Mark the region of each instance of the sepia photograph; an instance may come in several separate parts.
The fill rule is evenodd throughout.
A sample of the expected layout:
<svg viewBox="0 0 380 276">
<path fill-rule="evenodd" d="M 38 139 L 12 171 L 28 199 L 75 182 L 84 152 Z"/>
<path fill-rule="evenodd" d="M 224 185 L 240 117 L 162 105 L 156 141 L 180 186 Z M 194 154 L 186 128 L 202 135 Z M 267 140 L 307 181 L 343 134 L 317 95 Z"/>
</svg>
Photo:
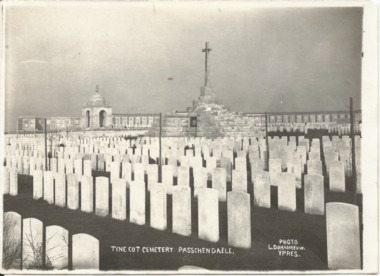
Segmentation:
<svg viewBox="0 0 380 276">
<path fill-rule="evenodd" d="M 2 195 L 1 273 L 98 274 L 133 273 L 156 274 L 279 274 L 310 273 L 327 274 L 378 273 L 378 54 L 377 5 L 368 1 L 282 2 L 266 1 L 4 1 L 2 5 L 1 74 L 1 190 Z"/>
</svg>

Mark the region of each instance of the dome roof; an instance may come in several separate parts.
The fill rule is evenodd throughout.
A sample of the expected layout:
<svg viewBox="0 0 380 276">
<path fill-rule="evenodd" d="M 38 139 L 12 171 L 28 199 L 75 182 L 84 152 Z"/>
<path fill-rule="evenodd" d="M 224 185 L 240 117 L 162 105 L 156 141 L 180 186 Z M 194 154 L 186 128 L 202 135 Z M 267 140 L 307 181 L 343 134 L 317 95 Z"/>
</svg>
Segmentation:
<svg viewBox="0 0 380 276">
<path fill-rule="evenodd" d="M 86 106 L 98 106 L 96 107 L 103 106 L 109 106 L 105 99 L 100 93 L 96 92 L 85 105 Z"/>
</svg>

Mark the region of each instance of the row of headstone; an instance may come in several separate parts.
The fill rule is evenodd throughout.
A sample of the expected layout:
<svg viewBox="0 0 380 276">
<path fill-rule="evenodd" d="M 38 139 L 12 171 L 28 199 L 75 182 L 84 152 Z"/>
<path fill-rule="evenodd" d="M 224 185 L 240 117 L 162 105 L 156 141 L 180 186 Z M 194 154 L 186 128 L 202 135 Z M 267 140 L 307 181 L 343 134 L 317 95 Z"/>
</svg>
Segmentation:
<svg viewBox="0 0 380 276">
<path fill-rule="evenodd" d="M 72 235 L 72 248 L 69 248 L 69 232 L 62 227 L 55 225 L 44 227 L 42 222 L 35 218 L 28 218 L 22 219 L 21 215 L 15 212 L 5 212 L 3 223 L 3 243 L 5 246 L 3 249 L 3 260 L 7 260 L 3 264 L 4 269 L 31 270 L 39 270 L 48 269 L 67 270 L 69 263 L 69 249 L 72 253 L 72 267 L 74 270 L 78 269 L 99 270 L 99 241 L 91 235 L 81 233 Z M 42 253 L 44 247 L 45 249 L 45 259 L 42 258 Z"/>
<path fill-rule="evenodd" d="M 81 211 L 92 212 L 92 205 L 94 192 L 93 189 L 92 177 L 82 176 L 81 181 L 81 199 L 79 199 L 79 182 L 75 175 L 67 175 L 67 204 L 65 201 L 66 196 L 65 191 L 65 175 L 48 171 L 35 171 L 33 186 L 33 194 L 35 199 L 42 198 L 51 204 L 55 204 L 62 207 L 66 206 L 71 209 L 78 209 L 80 200 Z M 129 189 L 129 198 L 127 198 L 127 183 L 125 179 L 118 179 L 114 178 L 112 185 L 112 217 L 116 219 L 123 220 L 127 219 L 126 212 L 126 203 L 129 199 L 130 209 L 129 218 L 132 223 L 143 225 L 146 223 L 146 189 L 145 183 L 141 180 L 135 180 L 130 182 Z M 214 242 L 219 241 L 219 207 L 220 191 L 203 187 L 198 187 L 199 237 Z M 172 188 L 173 210 L 173 233 L 187 236 L 191 234 L 191 190 L 189 186 L 183 185 L 177 185 Z M 161 230 L 165 230 L 167 226 L 166 201 L 167 195 L 165 186 L 157 182 L 150 185 L 150 219 L 151 227 Z M 95 182 L 95 214 L 101 216 L 105 216 L 109 215 L 109 179 L 105 177 L 96 177 Z M 244 203 L 247 210 L 243 209 L 235 210 L 234 205 L 235 197 L 232 197 L 229 204 L 227 197 L 227 205 L 230 206 L 228 213 L 239 217 L 240 212 L 250 212 L 250 201 Z M 239 246 L 239 243 L 235 244 L 234 239 L 239 240 L 235 236 L 234 231 L 240 231 L 243 226 L 237 224 L 233 218 L 229 225 L 229 235 L 231 235 L 231 245 Z M 251 197 L 245 192 L 227 192 L 224 189 L 224 196 L 231 194 L 244 194 L 247 198 Z M 248 222 L 250 226 L 250 216 L 246 216 L 249 218 Z M 249 247 L 247 242 L 243 242 Z"/>
</svg>

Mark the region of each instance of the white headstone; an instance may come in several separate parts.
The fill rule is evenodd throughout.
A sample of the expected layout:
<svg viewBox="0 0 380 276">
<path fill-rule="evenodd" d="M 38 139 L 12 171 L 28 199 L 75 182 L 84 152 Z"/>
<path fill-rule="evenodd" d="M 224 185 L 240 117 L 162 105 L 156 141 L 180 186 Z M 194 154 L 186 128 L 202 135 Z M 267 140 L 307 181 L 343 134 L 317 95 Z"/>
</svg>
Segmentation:
<svg viewBox="0 0 380 276">
<path fill-rule="evenodd" d="M 247 192 L 247 171 L 237 170 L 233 170 L 232 173 L 232 191 L 239 192 Z"/>
<path fill-rule="evenodd" d="M 207 168 L 201 167 L 195 167 L 197 168 L 193 168 L 194 186 L 194 195 L 196 198 L 198 194 L 198 190 L 201 188 L 207 188 Z"/>
<path fill-rule="evenodd" d="M 135 163 L 133 167 L 134 173 L 134 181 L 141 182 L 145 183 L 145 177 L 144 168 L 144 164 L 140 163 Z"/>
<path fill-rule="evenodd" d="M 271 206 L 271 196 L 270 179 L 269 174 L 270 173 L 262 171 L 264 172 L 255 172 L 253 175 L 254 198 L 254 205 L 261 207 L 268 208 L 272 207 Z"/>
<path fill-rule="evenodd" d="M 131 163 L 127 162 L 123 162 L 122 165 L 122 179 L 125 179 L 127 184 L 127 186 L 128 188 L 132 180 L 132 167 Z"/>
<path fill-rule="evenodd" d="M 219 194 L 217 190 L 205 188 L 200 188 L 198 198 L 198 234 L 199 238 L 204 239 L 211 242 L 217 242 L 219 239 Z"/>
<path fill-rule="evenodd" d="M 307 173 L 310 174 L 316 174 L 321 175 L 323 174 L 322 167 L 322 161 L 316 160 L 311 160 L 307 161 Z"/>
<path fill-rule="evenodd" d="M 33 199 L 38 199 L 43 197 L 43 172 L 40 170 L 35 170 L 33 176 Z"/>
<path fill-rule="evenodd" d="M 83 175 L 83 171 L 82 164 L 83 160 L 81 159 L 75 159 L 74 162 L 74 166 L 75 174 L 79 176 L 82 176 Z"/>
<path fill-rule="evenodd" d="M 67 177 L 67 206 L 69 209 L 76 210 L 79 208 L 79 183 L 76 175 L 72 174 L 68 174 Z"/>
<path fill-rule="evenodd" d="M 330 161 L 329 180 L 329 185 L 330 191 L 339 192 L 344 192 L 345 190 L 345 178 L 344 167 L 344 163 L 340 161 L 332 161 L 331 163 Z"/>
<path fill-rule="evenodd" d="M 105 171 L 105 165 L 104 154 L 98 154 L 97 165 L 98 172 L 99 171 Z"/>
<path fill-rule="evenodd" d="M 163 165 L 162 168 L 162 183 L 164 186 L 167 194 L 172 194 L 173 182 L 174 173 L 175 169 L 173 165 Z"/>
<path fill-rule="evenodd" d="M 69 238 L 67 230 L 59 226 L 55 225 L 50 226 L 46 227 L 46 261 L 47 267 L 51 267 L 55 269 L 64 270 L 62 269 L 68 270 L 68 244 Z"/>
<path fill-rule="evenodd" d="M 243 248 L 251 248 L 251 217 L 250 196 L 249 194 L 240 192 L 227 192 L 227 212 L 228 234 L 228 245 Z"/>
<path fill-rule="evenodd" d="M 9 194 L 10 190 L 10 171 L 8 167 L 3 167 L 4 173 L 4 194 Z"/>
<path fill-rule="evenodd" d="M 237 170 L 246 171 L 247 169 L 247 164 L 246 157 L 239 157 L 235 158 L 235 170 Z"/>
<path fill-rule="evenodd" d="M 189 187 L 190 185 L 189 168 L 189 167 L 180 166 L 179 168 L 178 166 L 178 179 L 177 184 L 181 186 L 184 186 Z"/>
<path fill-rule="evenodd" d="M 109 172 L 110 171 L 110 167 L 112 162 L 113 157 L 112 154 L 104 154 L 105 164 L 105 171 Z"/>
<path fill-rule="evenodd" d="M 55 172 L 57 172 L 57 159 L 55 158 L 50 158 L 50 171 Z"/>
<path fill-rule="evenodd" d="M 308 153 L 309 157 L 309 160 L 320 160 L 320 152 L 318 151 L 312 151 Z"/>
<path fill-rule="evenodd" d="M 87 234 L 81 234 L 77 234 L 72 236 L 72 265 L 74 270 L 82 269 L 91 270 L 89 269 L 99 270 L 99 241 L 95 238 Z"/>
<path fill-rule="evenodd" d="M 97 155 L 96 153 L 92 153 L 90 156 L 91 166 L 91 170 L 96 171 L 97 171 Z"/>
<path fill-rule="evenodd" d="M 160 183 L 151 183 L 150 192 L 150 226 L 153 228 L 160 230 L 165 230 L 167 227 L 167 200 L 166 196 L 165 187 Z"/>
<path fill-rule="evenodd" d="M 322 175 L 311 174 L 307 174 L 304 178 L 305 179 L 304 196 L 305 213 L 319 215 L 324 215 L 324 207 L 325 203 L 324 196 L 324 184 Z"/>
<path fill-rule="evenodd" d="M 360 244 L 359 211 L 357 206 L 345 203 L 331 202 L 326 204 L 326 221 L 327 243 L 327 247 L 328 267 L 331 269 L 361 269 Z"/>
<path fill-rule="evenodd" d="M 227 191 L 226 182 L 226 170 L 223 168 L 216 168 L 213 170 L 212 179 L 212 188 L 218 191 L 219 193 L 219 200 L 222 201 L 226 201 L 226 195 Z"/>
<path fill-rule="evenodd" d="M 281 160 L 279 159 L 270 159 L 269 162 L 270 183 L 273 186 L 277 186 L 278 184 L 278 180 L 277 178 L 279 173 L 281 173 Z"/>
<path fill-rule="evenodd" d="M 217 158 L 215 157 L 210 157 L 206 158 L 206 165 L 208 173 L 208 180 L 211 180 L 212 179 L 212 175 L 213 171 L 217 166 Z"/>
<path fill-rule="evenodd" d="M 3 231 L 3 237 L 2 235 L 3 241 L 3 269 L 16 269 L 21 270 L 22 241 L 22 228 L 21 217 L 18 213 L 14 212 L 4 212 Z"/>
<path fill-rule="evenodd" d="M 43 259 L 41 258 L 43 249 L 43 224 L 40 220 L 33 218 L 23 219 L 23 235 L 22 258 L 22 263 L 23 269 L 37 269 L 42 267 L 43 263 Z"/>
<path fill-rule="evenodd" d="M 61 158 L 59 158 L 58 161 L 58 173 L 65 174 L 65 160 Z"/>
<path fill-rule="evenodd" d="M 301 160 L 298 158 L 291 158 L 293 159 L 289 159 L 287 165 L 287 172 L 288 172 L 294 175 L 296 180 L 296 186 L 297 188 L 301 188 L 302 186 L 302 179 Z"/>
<path fill-rule="evenodd" d="M 280 173 L 278 177 L 278 208 L 281 210 L 292 211 L 296 211 L 296 187 L 295 176 L 289 173 Z"/>
<path fill-rule="evenodd" d="M 173 189 L 172 217 L 173 219 L 173 232 L 182 235 L 187 236 L 191 235 L 191 191 L 190 187 L 182 186 L 174 186 Z"/>
<path fill-rule="evenodd" d="M 9 180 L 10 178 L 9 185 L 9 194 L 15 196 L 18 194 L 18 171 L 17 169 L 13 167 L 14 168 L 9 168 Z"/>
<path fill-rule="evenodd" d="M 112 184 L 112 217 L 116 219 L 123 220 L 127 219 L 126 218 L 126 202 L 127 198 L 126 195 L 127 189 L 126 180 L 122 179 L 114 178 Z"/>
<path fill-rule="evenodd" d="M 219 159 L 219 162 L 218 167 L 220 168 L 224 168 L 226 171 L 226 180 L 230 182 L 232 181 L 232 162 L 229 158 L 223 157 Z"/>
<path fill-rule="evenodd" d="M 74 159 L 65 159 L 65 164 L 66 174 L 70 174 L 74 173 Z"/>
<path fill-rule="evenodd" d="M 94 198 L 93 191 L 93 177 L 89 176 L 83 176 L 81 179 L 81 210 L 85 212 L 93 212 L 93 207 L 94 203 L 93 202 Z"/>
<path fill-rule="evenodd" d="M 132 181 L 130 185 L 130 222 L 135 223 L 140 225 L 144 225 L 146 220 L 145 215 L 145 204 L 146 200 L 145 193 L 145 183 L 141 181 Z"/>
<path fill-rule="evenodd" d="M 83 163 L 83 175 L 90 176 L 92 176 L 92 161 L 90 160 L 84 160 Z"/>
<path fill-rule="evenodd" d="M 148 185 L 148 190 L 150 190 L 150 185 L 153 183 L 157 183 L 158 181 L 158 165 L 154 164 L 150 164 L 148 165 L 147 166 Z"/>
<path fill-rule="evenodd" d="M 330 168 L 330 163 L 334 161 L 338 161 L 338 153 L 336 152 L 327 152 L 325 155 L 325 159 L 326 169 L 328 173 Z"/>
<path fill-rule="evenodd" d="M 252 178 L 253 181 L 253 176 L 255 172 L 260 172 L 264 171 L 264 163 L 262 159 L 256 158 L 252 158 L 254 159 L 250 159 Z"/>
<path fill-rule="evenodd" d="M 46 200 L 49 204 L 53 204 L 54 202 L 54 185 L 53 176 L 53 172 L 49 171 L 44 171 L 44 189 L 43 187 L 44 195 L 44 200 Z"/>
<path fill-rule="evenodd" d="M 106 177 L 96 177 L 95 182 L 96 180 L 95 197 L 95 213 L 100 216 L 107 216 L 109 212 L 109 179 Z"/>
<path fill-rule="evenodd" d="M 118 162 L 111 162 L 110 165 L 109 169 L 110 171 L 110 181 L 112 184 L 114 179 L 119 179 L 120 177 L 120 165 L 122 165 Z"/>
<path fill-rule="evenodd" d="M 36 168 L 36 159 L 34 157 L 30 157 L 30 162 L 29 160 L 30 164 L 30 173 L 29 171 L 30 175 L 34 176 L 33 175 Z"/>
<path fill-rule="evenodd" d="M 22 174 L 27 175 L 29 175 L 30 162 L 29 157 L 25 156 L 22 159 Z"/>
<path fill-rule="evenodd" d="M 57 206 L 64 207 L 66 206 L 66 179 L 65 174 L 58 173 L 54 173 L 53 178 L 54 176 L 55 186 L 55 193 L 54 191 L 55 197 L 55 203 Z"/>
</svg>

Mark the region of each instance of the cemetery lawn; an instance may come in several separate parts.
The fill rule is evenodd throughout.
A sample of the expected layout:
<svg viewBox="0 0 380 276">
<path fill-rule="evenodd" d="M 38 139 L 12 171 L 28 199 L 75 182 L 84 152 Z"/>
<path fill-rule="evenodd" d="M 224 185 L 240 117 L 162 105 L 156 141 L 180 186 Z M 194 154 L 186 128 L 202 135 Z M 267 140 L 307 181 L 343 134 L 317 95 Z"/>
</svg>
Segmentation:
<svg viewBox="0 0 380 276">
<path fill-rule="evenodd" d="M 272 187 L 271 193 L 272 209 L 252 207 L 251 211 L 252 231 L 252 249 L 241 249 L 227 246 L 227 230 L 226 203 L 220 203 L 220 239 L 218 243 L 213 243 L 198 239 L 197 212 L 197 201 L 193 199 L 192 204 L 192 236 L 186 237 L 171 233 L 171 196 L 168 196 L 168 230 L 160 231 L 149 227 L 149 211 L 147 211 L 147 222 L 145 226 L 139 226 L 128 222 L 128 214 L 126 222 L 112 219 L 110 215 L 106 217 L 100 217 L 92 213 L 85 213 L 78 210 L 71 210 L 48 204 L 43 200 L 32 200 L 33 180 L 31 176 L 19 175 L 19 196 L 4 195 L 4 211 L 14 211 L 18 213 L 24 218 L 34 217 L 42 221 L 44 226 L 55 225 L 61 226 L 68 230 L 70 236 L 79 233 L 85 233 L 93 236 L 100 241 L 100 270 L 175 270 L 185 265 L 193 265 L 212 270 L 237 270 L 241 271 L 256 270 L 327 270 L 327 253 L 325 216 L 309 215 L 304 213 L 303 200 L 303 189 L 297 189 L 297 212 L 277 211 L 277 187 Z M 228 253 L 230 249 L 233 254 L 201 254 L 179 253 L 179 249 L 188 247 L 195 248 L 226 248 Z M 353 203 L 354 194 L 348 191 L 344 193 L 330 192 L 325 188 L 325 202 L 335 201 Z M 304 250 L 290 251 L 280 257 L 279 251 L 268 249 L 280 245 L 280 240 L 297 240 L 297 246 L 304 247 Z M 155 247 L 169 247 L 165 253 L 141 253 L 142 247 L 149 247 L 156 250 Z M 113 252 L 111 246 L 125 247 L 126 252 Z M 133 247 L 137 251 L 136 246 L 141 247 L 139 252 L 128 252 L 128 248 Z M 94 172 L 94 176 L 108 174 Z"/>
</svg>

